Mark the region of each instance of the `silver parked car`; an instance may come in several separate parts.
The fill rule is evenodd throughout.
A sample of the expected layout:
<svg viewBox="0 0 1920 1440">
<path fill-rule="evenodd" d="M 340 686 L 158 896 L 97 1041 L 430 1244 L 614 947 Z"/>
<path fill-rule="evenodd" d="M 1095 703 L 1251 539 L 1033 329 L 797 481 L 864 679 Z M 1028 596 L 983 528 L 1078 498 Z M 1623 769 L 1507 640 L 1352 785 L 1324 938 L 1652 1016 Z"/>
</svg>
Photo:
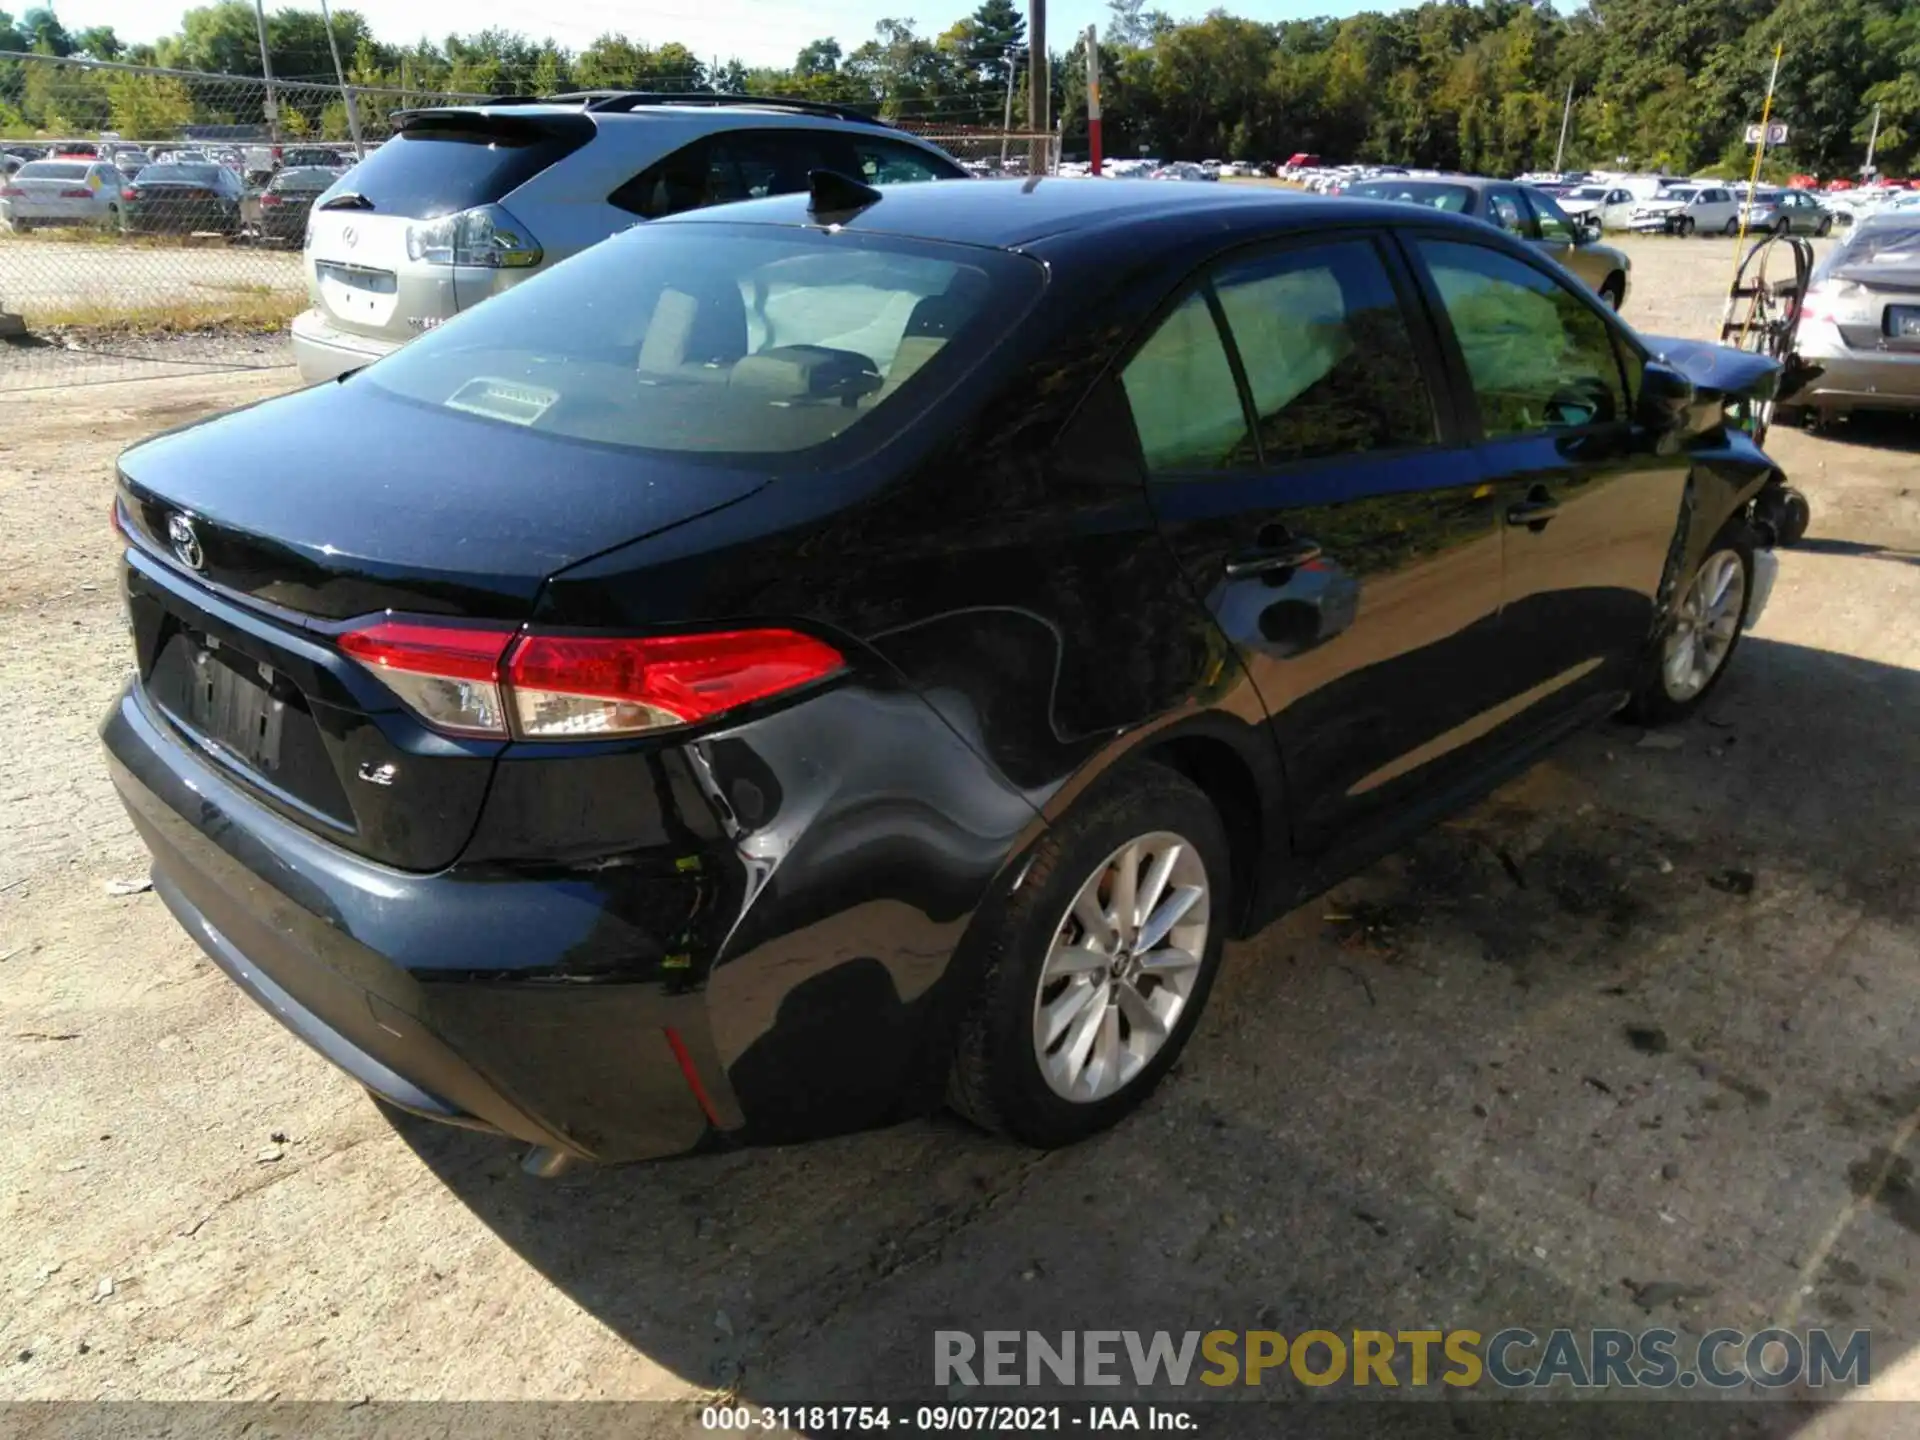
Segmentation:
<svg viewBox="0 0 1920 1440">
<path fill-rule="evenodd" d="M 1817 267 L 1804 304 L 1797 337 L 1797 354 L 1819 372 L 1781 406 L 1780 416 L 1829 420 L 1856 409 L 1920 411 L 1920 211 L 1878 213 L 1858 222 L 1846 238 Z"/>
<path fill-rule="evenodd" d="M 1755 234 L 1766 232 L 1826 236 L 1834 226 L 1834 215 L 1812 194 L 1801 190 L 1757 189 L 1747 219 L 1747 229 Z M 1736 195 L 1744 201 L 1744 193 L 1736 191 Z"/>
<path fill-rule="evenodd" d="M 1709 183 L 1675 184 L 1665 187 L 1652 199 L 1640 202 L 1633 211 L 1629 227 L 1634 231 L 1691 235 L 1695 233 L 1734 233 L 1738 232 L 1741 201 L 1727 184 Z"/>
<path fill-rule="evenodd" d="M 709 205 L 807 189 L 810 172 L 827 168 L 874 185 L 967 177 L 947 154 L 881 122 L 839 107 L 745 97 L 595 93 L 539 101 L 424 110 L 401 115 L 397 134 L 341 178 L 315 203 L 307 224 L 304 255 L 312 307 L 292 323 L 295 356 L 303 378 L 318 382 L 366 364 L 533 274 L 639 222 Z"/>
<path fill-rule="evenodd" d="M 120 216 L 120 190 L 126 179 L 113 165 L 105 161 L 78 158 L 31 161 L 21 166 L 0 189 L 0 215 L 15 232 L 24 232 L 36 226 L 90 224 L 118 227 Z"/>
</svg>

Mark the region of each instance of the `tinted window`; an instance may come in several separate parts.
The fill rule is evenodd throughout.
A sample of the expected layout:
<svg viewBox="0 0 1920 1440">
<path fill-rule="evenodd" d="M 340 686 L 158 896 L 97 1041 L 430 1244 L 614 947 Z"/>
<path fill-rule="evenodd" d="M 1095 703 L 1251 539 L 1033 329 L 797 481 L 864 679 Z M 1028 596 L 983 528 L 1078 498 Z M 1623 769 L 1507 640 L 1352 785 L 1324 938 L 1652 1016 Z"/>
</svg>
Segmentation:
<svg viewBox="0 0 1920 1440">
<path fill-rule="evenodd" d="M 1441 183 L 1414 181 L 1379 181 L 1375 180 L 1347 187 L 1344 193 L 1353 197 L 1391 200 L 1425 205 L 1431 208 L 1463 214 L 1470 208 L 1472 193 L 1467 187 Z"/>
<path fill-rule="evenodd" d="M 1124 368 L 1122 380 L 1148 468 L 1155 473 L 1188 470 L 1214 470 L 1252 463 L 1255 457 L 1239 393 L 1223 343 L 1204 293 L 1195 291 L 1168 315 Z"/>
<path fill-rule="evenodd" d="M 841 137 L 851 140 L 858 176 L 870 184 L 881 185 L 920 182 L 954 177 L 960 173 L 956 167 L 914 146 L 888 138 L 854 135 Z"/>
<path fill-rule="evenodd" d="M 1504 230 L 1517 234 L 1526 235 L 1529 227 L 1529 220 L 1522 207 L 1522 199 L 1517 191 L 1495 190 L 1486 192 L 1484 218 Z"/>
<path fill-rule="evenodd" d="M 219 167 L 211 165 L 163 165 L 146 166 L 137 175 L 137 184 L 175 184 L 217 188 L 221 186 L 223 173 Z"/>
<path fill-rule="evenodd" d="M 1419 243 L 1461 349 L 1478 403 L 1485 432 L 1490 436 L 1506 436 L 1622 419 L 1627 412 L 1618 363 L 1608 326 L 1590 306 L 1548 276 L 1514 258 L 1483 247 L 1422 239 Z"/>
<path fill-rule="evenodd" d="M 810 171 L 819 168 L 847 168 L 848 160 L 834 148 L 835 132 L 785 129 L 726 132 L 697 141 L 651 165 L 607 196 L 609 204 L 650 219 L 728 202 L 806 190 Z"/>
<path fill-rule="evenodd" d="M 1402 312 L 1378 253 L 1365 241 L 1274 254 L 1232 264 L 1214 276 L 1215 288 L 1244 369 L 1253 402 L 1262 457 L 1268 465 L 1325 456 L 1426 444 L 1436 440 L 1434 411 Z"/>
<path fill-rule="evenodd" d="M 1543 193 L 1527 193 L 1525 197 L 1531 209 L 1541 240 L 1569 243 L 1576 239 L 1576 232 L 1571 222 L 1553 199 Z"/>
<path fill-rule="evenodd" d="M 1039 265 L 1006 252 L 867 236 L 849 240 L 808 230 L 736 230 L 713 223 L 636 227 L 458 316 L 367 369 L 363 381 L 412 401 L 568 440 L 710 456 L 788 454 L 828 442 L 884 407 L 913 407 L 915 396 L 933 394 L 1019 319 L 1043 281 Z"/>
<path fill-rule="evenodd" d="M 418 219 L 432 218 L 495 202 L 581 146 L 593 133 L 593 123 L 582 114 L 551 118 L 450 116 L 419 120 L 369 154 L 340 185 L 365 198 L 378 213 Z"/>
</svg>

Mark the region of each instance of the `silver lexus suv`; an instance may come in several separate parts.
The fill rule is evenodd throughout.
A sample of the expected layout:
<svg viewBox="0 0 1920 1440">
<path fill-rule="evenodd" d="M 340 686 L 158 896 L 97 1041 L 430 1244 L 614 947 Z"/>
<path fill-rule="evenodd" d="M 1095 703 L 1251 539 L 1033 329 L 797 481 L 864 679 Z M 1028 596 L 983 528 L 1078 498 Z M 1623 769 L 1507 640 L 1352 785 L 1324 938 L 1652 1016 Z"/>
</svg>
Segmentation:
<svg viewBox="0 0 1920 1440">
<path fill-rule="evenodd" d="M 640 221 L 708 205 L 806 189 L 810 171 L 827 168 L 876 185 L 967 176 L 946 153 L 882 123 L 833 106 L 743 97 L 596 92 L 545 99 L 415 111 L 399 117 L 398 132 L 322 194 L 310 213 L 303 254 L 312 305 L 291 326 L 302 378 L 314 383 L 366 364 L 514 283 Z"/>
</svg>

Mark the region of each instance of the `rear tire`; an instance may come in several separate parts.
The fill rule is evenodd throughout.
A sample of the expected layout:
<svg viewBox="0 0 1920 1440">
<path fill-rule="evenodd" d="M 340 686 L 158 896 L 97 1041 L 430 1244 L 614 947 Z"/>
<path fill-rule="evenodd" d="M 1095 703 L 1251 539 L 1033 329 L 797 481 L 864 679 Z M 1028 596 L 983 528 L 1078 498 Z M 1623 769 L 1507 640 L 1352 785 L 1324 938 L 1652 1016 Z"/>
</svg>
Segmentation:
<svg viewBox="0 0 1920 1440">
<path fill-rule="evenodd" d="M 1834 223 L 1832 217 L 1826 216 L 1821 219 L 1815 229 L 1816 236 L 1824 238 L 1830 235 Z"/>
<path fill-rule="evenodd" d="M 1738 216 L 1730 217 L 1723 228 L 1723 234 L 1730 236 L 1737 236 L 1740 232 L 1740 224 Z"/>
<path fill-rule="evenodd" d="M 1204 793 L 1184 777 L 1157 765 L 1135 761 L 1097 783 L 1038 844 L 1013 893 L 983 912 L 976 941 L 982 968 L 958 1027 L 948 1087 L 949 1105 L 981 1126 L 1043 1149 L 1072 1144 L 1115 1124 L 1144 1101 L 1179 1057 L 1198 1020 L 1216 973 L 1232 908 L 1229 842 L 1221 818 Z M 1140 888 L 1162 874 L 1159 902 L 1125 916 L 1116 892 L 1128 872 Z M 1174 913 L 1178 922 L 1157 940 L 1139 933 L 1138 911 L 1146 908 L 1149 932 Z M 1089 903 L 1101 930 L 1083 920 Z"/>
<path fill-rule="evenodd" d="M 1624 715 L 1646 725 L 1670 724 L 1687 718 L 1701 706 L 1725 674 L 1738 647 L 1752 592 L 1756 536 L 1743 517 L 1737 516 L 1727 522 L 1708 545 L 1706 553 L 1681 587 Z"/>
</svg>

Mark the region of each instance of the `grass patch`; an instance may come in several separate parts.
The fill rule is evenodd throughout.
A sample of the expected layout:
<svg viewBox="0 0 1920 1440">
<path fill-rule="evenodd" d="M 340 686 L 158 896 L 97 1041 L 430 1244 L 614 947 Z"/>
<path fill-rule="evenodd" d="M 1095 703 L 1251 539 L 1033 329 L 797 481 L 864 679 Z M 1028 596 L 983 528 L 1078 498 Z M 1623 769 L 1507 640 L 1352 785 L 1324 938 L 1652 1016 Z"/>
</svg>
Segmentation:
<svg viewBox="0 0 1920 1440">
<path fill-rule="evenodd" d="M 231 294 L 134 306 L 88 305 L 57 307 L 29 315 L 29 329 L 38 334 L 85 336 L 159 336 L 195 333 L 265 334 L 283 332 L 294 317 L 307 307 L 306 295 L 262 286 L 224 285 L 209 287 Z"/>
</svg>

